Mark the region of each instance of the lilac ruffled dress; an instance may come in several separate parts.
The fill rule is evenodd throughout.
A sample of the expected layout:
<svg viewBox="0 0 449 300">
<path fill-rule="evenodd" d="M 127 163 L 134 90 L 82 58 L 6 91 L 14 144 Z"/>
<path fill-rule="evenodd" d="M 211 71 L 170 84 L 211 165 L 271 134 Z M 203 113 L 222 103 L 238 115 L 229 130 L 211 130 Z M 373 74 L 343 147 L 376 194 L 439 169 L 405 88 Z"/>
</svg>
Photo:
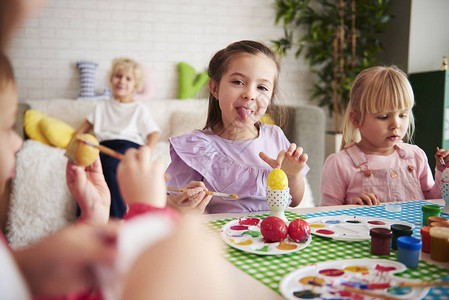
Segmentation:
<svg viewBox="0 0 449 300">
<path fill-rule="evenodd" d="M 287 150 L 290 144 L 283 132 L 278 126 L 261 124 L 259 135 L 256 139 L 244 141 L 233 141 L 222 138 L 212 133 L 210 129 L 203 130 L 180 136 L 169 138 L 170 144 L 171 163 L 166 171 L 170 176 L 167 182 L 167 186 L 172 187 L 183 188 L 191 181 L 203 181 L 208 189 L 222 193 L 238 195 L 239 199 L 218 197 L 213 197 L 205 210 L 210 213 L 269 211 L 266 199 L 266 183 L 267 177 L 272 168 L 259 157 L 259 152 L 264 151 L 269 157 L 276 158 L 280 150 Z M 309 170 L 307 166 L 303 171 L 304 176 Z"/>
</svg>

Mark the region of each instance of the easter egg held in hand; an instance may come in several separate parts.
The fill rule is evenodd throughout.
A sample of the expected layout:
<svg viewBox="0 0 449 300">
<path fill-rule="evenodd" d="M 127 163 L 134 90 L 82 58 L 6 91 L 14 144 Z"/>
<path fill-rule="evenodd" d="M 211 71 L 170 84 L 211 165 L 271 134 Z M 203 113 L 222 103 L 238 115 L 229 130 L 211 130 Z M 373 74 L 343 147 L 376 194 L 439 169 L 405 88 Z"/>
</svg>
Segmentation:
<svg viewBox="0 0 449 300">
<path fill-rule="evenodd" d="M 274 242 L 278 242 L 284 240 L 287 236 L 288 232 L 288 228 L 285 222 L 281 219 L 277 217 L 273 216 L 269 216 L 262 221 L 260 225 L 260 230 L 262 235 L 267 241 Z"/>
<path fill-rule="evenodd" d="M 93 135 L 87 134 L 80 134 L 75 137 L 72 140 L 69 144 L 67 148 L 67 152 L 66 153 L 69 160 L 77 165 L 85 167 L 90 165 L 94 163 L 99 154 L 99 150 L 98 149 L 85 144 L 78 139 L 89 141 L 97 145 L 99 144 L 97 139 Z"/>
<path fill-rule="evenodd" d="M 269 174 L 267 178 L 267 185 L 273 190 L 282 190 L 288 186 L 288 180 L 287 176 L 283 170 L 281 169 L 273 169 Z"/>
<path fill-rule="evenodd" d="M 296 219 L 292 221 L 291 221 L 288 227 L 288 233 L 291 239 L 296 242 L 302 242 L 307 241 L 310 236 L 311 232 L 311 229 L 309 225 L 305 220 L 300 219 Z"/>
</svg>

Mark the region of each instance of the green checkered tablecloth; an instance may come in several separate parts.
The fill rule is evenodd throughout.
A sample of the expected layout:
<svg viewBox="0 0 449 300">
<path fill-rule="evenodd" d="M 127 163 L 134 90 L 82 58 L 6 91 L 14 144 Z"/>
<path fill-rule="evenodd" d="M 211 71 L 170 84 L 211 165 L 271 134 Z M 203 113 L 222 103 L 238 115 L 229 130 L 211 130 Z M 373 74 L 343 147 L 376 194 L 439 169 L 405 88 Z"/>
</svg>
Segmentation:
<svg viewBox="0 0 449 300">
<path fill-rule="evenodd" d="M 227 246 L 224 255 L 226 259 L 239 268 L 276 292 L 280 294 L 279 287 L 280 282 L 284 276 L 297 269 L 308 264 L 340 259 L 353 259 L 362 258 L 385 259 L 396 260 L 396 251 L 392 250 L 389 256 L 380 256 L 372 255 L 370 249 L 370 240 L 364 241 L 351 242 L 334 240 L 313 235 L 311 244 L 307 247 L 299 251 L 288 254 L 278 255 L 258 255 L 241 251 L 237 249 Z M 441 268 L 437 266 L 424 261 L 420 261 L 418 267 L 414 269 L 409 269 L 397 275 L 405 278 L 418 279 L 425 281 L 431 281 L 440 279 L 445 277 L 449 277 L 449 270 Z M 449 289 L 436 287 L 431 289 L 425 299 L 449 299 Z M 335 215 L 335 212 L 306 215 L 302 216 L 290 211 L 286 211 L 285 214 L 289 221 L 298 218 L 303 218 L 329 215 L 331 214 Z M 210 221 L 208 224 L 212 230 L 219 232 L 225 224 L 234 219 L 222 219 L 220 220 Z M 339 214 L 354 214 L 354 211 L 344 210 L 336 212 Z M 254 216 L 262 219 L 269 215 L 267 213 Z M 415 220 L 415 224 L 421 221 Z M 360 208 L 356 211 L 360 212 Z"/>
</svg>

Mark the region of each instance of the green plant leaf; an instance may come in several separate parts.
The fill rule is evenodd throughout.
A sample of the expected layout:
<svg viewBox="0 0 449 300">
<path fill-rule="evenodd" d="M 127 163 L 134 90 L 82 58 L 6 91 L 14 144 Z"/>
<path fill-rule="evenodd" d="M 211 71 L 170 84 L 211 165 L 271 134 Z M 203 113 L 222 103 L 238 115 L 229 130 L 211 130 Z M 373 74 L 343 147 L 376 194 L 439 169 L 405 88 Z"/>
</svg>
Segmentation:
<svg viewBox="0 0 449 300">
<path fill-rule="evenodd" d="M 335 64 L 340 65 L 340 59 L 334 61 L 333 41 L 335 33 L 340 30 L 340 21 L 334 0 L 275 0 L 274 5 L 276 12 L 276 25 L 282 20 L 285 31 L 284 37 L 272 42 L 279 53 L 283 55 L 294 49 L 296 58 L 303 54 L 309 65 L 310 70 L 316 79 L 311 92 L 311 100 L 318 101 L 318 105 L 328 107 L 330 112 L 334 111 L 332 96 L 333 92 L 332 82 L 337 79 L 338 85 L 337 92 L 340 100 L 338 105 L 345 107 L 348 101 L 350 86 L 355 76 L 362 70 L 377 64 L 378 54 L 383 48 L 378 35 L 386 30 L 390 21 L 393 17 L 389 12 L 391 0 L 355 0 L 356 7 L 354 13 L 351 8 L 352 0 L 344 0 L 343 11 L 344 46 L 341 51 L 344 64 L 343 71 L 337 78 L 333 78 Z M 356 45 L 355 65 L 352 69 L 352 36 L 351 24 L 353 15 L 355 17 Z"/>
</svg>

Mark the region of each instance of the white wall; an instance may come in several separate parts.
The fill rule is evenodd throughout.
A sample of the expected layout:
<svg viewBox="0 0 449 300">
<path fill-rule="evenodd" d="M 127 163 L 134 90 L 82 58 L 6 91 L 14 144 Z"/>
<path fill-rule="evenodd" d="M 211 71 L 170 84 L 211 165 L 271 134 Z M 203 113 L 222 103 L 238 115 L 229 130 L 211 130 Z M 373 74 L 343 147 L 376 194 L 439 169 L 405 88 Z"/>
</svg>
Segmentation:
<svg viewBox="0 0 449 300">
<path fill-rule="evenodd" d="M 177 98 L 177 63 L 183 61 L 192 65 L 199 71 L 204 71 L 212 55 L 232 42 L 243 39 L 252 39 L 267 43 L 282 36 L 283 31 L 280 25 L 274 25 L 275 12 L 271 0 L 163 0 L 49 0 L 37 16 L 29 19 L 16 36 L 9 51 L 16 73 L 21 99 L 68 98 L 76 98 L 79 92 L 79 71 L 74 64 L 81 60 L 90 60 L 98 63 L 96 89 L 99 93 L 106 86 L 105 75 L 110 66 L 111 59 L 121 56 L 127 56 L 138 60 L 150 69 L 155 85 L 154 99 Z M 283 59 L 280 86 L 283 101 L 290 104 L 309 103 L 308 92 L 312 86 L 305 62 L 296 60 L 292 55 Z"/>
<path fill-rule="evenodd" d="M 413 0 L 411 5 L 410 24 L 410 34 L 408 60 L 408 72 L 411 73 L 439 70 L 442 64 L 442 56 L 449 56 L 449 1 L 445 0 Z"/>
</svg>

